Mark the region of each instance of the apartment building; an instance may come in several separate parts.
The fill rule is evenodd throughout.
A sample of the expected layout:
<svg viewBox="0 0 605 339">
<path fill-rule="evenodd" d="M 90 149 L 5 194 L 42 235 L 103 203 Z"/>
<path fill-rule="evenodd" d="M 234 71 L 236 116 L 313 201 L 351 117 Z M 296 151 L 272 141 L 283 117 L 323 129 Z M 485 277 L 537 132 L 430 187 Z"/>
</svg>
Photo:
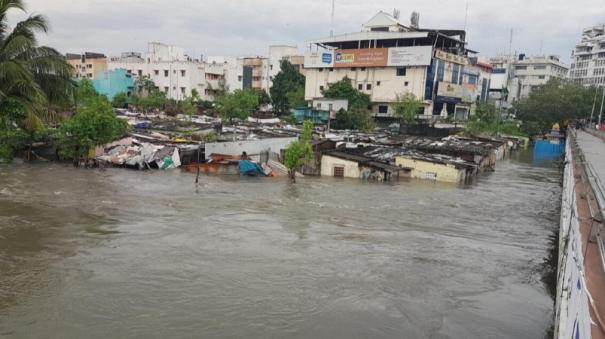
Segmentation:
<svg viewBox="0 0 605 339">
<path fill-rule="evenodd" d="M 478 93 L 485 92 L 483 80 L 479 81 L 479 71 L 469 64 L 468 54 L 477 53 L 466 48 L 466 34 L 465 30 L 431 29 L 420 29 L 417 24 L 405 25 L 395 17 L 383 12 L 379 12 L 362 26 L 362 31 L 308 41 L 309 47 L 305 57 L 304 67 L 306 78 L 305 99 L 309 101 L 322 97 L 322 91 L 333 83 L 348 77 L 355 88 L 371 96 L 372 112 L 376 117 L 387 117 L 393 114 L 392 104 L 398 94 L 412 93 L 425 104 L 419 113 L 424 119 L 437 115 L 467 118 L 473 109 Z"/>
<path fill-rule="evenodd" d="M 605 23 L 590 27 L 584 29 L 579 43 L 577 44 L 572 52 L 572 61 L 569 73 L 569 78 L 576 83 L 585 86 L 605 86 Z"/>
<path fill-rule="evenodd" d="M 74 69 L 73 77 L 77 80 L 82 79 L 88 79 L 93 80 L 97 78 L 97 73 L 106 71 L 108 67 L 107 58 L 104 54 L 90 52 L 86 52 L 82 54 L 74 54 L 70 53 L 66 54 L 66 60 Z"/>
<path fill-rule="evenodd" d="M 528 97 L 532 90 L 539 86 L 546 84 L 550 79 L 555 78 L 562 79 L 567 77 L 569 67 L 560 61 L 558 56 L 551 55 L 547 56 L 536 56 L 527 58 L 524 54 L 520 54 L 514 64 L 514 73 L 520 82 L 520 98 Z"/>
<path fill-rule="evenodd" d="M 108 69 L 112 70 L 117 69 L 124 69 L 128 74 L 132 74 L 137 78 L 145 77 L 153 81 L 160 91 L 164 92 L 169 99 L 181 100 L 191 95 L 191 91 L 195 88 L 203 99 L 212 100 L 212 95 L 205 95 L 208 84 L 205 73 L 205 64 L 199 60 L 187 56 L 182 48 L 154 42 L 148 44 L 148 51 L 144 56 L 140 53 L 132 52 L 122 53 L 121 57 L 115 57 L 111 58 L 108 64 Z"/>
</svg>

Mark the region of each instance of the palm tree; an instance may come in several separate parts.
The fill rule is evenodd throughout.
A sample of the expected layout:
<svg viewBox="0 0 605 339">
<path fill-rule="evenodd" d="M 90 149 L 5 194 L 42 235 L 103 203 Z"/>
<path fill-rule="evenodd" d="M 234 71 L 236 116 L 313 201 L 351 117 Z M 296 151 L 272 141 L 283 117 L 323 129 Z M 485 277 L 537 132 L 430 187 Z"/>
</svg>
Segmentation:
<svg viewBox="0 0 605 339">
<path fill-rule="evenodd" d="M 4 121 L 7 125 L 13 122 L 30 133 L 43 125 L 43 121 L 53 114 L 50 105 L 63 104 L 68 101 L 75 85 L 70 79 L 73 69 L 59 52 L 52 48 L 38 45 L 36 33 L 45 33 L 49 30 L 46 18 L 40 15 L 33 15 L 9 28 L 7 16 L 10 10 L 25 11 L 24 1 L 20 0 L 0 0 L 0 121 Z"/>
</svg>

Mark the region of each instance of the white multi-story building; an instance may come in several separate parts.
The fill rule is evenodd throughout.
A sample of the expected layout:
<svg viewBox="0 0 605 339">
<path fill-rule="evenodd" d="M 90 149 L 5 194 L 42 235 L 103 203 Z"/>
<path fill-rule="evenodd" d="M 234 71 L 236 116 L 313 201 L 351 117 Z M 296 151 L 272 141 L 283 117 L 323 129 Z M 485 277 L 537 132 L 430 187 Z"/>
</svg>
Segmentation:
<svg viewBox="0 0 605 339">
<path fill-rule="evenodd" d="M 418 28 L 417 23 L 409 26 L 404 25 L 396 18 L 384 12 L 380 12 L 362 26 L 362 31 L 309 41 L 309 49 L 305 55 L 304 65 L 306 78 L 305 99 L 310 101 L 323 96 L 322 91 L 334 83 L 346 77 L 350 79 L 353 87 L 369 95 L 372 103 L 372 112 L 377 117 L 388 117 L 393 115 L 392 103 L 396 102 L 396 96 L 410 92 L 423 101 L 424 106 L 420 112 L 426 118 L 436 115 L 446 116 L 448 115 L 463 119 L 469 116 L 477 99 L 477 93 L 486 93 L 482 86 L 488 86 L 489 81 L 485 82 L 481 78 L 481 68 L 469 63 L 468 55 L 473 52 L 467 49 L 465 40 L 466 32 L 462 30 L 439 30 Z"/>
<path fill-rule="evenodd" d="M 526 57 L 524 53 L 517 56 L 509 55 L 494 57 L 490 59 L 493 69 L 491 77 L 490 98 L 497 103 L 502 103 L 503 108 L 510 108 L 514 102 L 529 96 L 532 91 L 537 87 L 545 84 L 551 79 L 555 78 L 564 79 L 568 73 L 568 66 L 560 61 L 559 57 L 554 55 Z"/>
<path fill-rule="evenodd" d="M 112 58 L 108 63 L 108 69 L 125 69 L 128 73 L 132 74 L 136 77 L 146 77 L 153 81 L 160 91 L 164 92 L 168 98 L 181 100 L 191 95 L 191 90 L 196 89 L 202 98 L 208 100 L 213 100 L 212 92 L 207 92 L 208 86 L 205 71 L 205 64 L 199 60 L 195 60 L 187 56 L 182 48 L 153 42 L 148 44 L 148 51 L 145 56 L 135 52 L 124 53 L 119 57 Z"/>
<path fill-rule="evenodd" d="M 569 74 L 569 78 L 576 83 L 586 86 L 596 85 L 597 86 L 605 86 L 605 23 L 596 26 L 585 28 L 580 41 L 572 52 L 572 62 Z"/>
<path fill-rule="evenodd" d="M 545 85 L 551 78 L 557 78 L 562 79 L 566 77 L 568 72 L 568 66 L 561 62 L 558 56 L 551 55 L 547 56 L 537 56 L 526 58 L 525 55 L 521 54 L 514 63 L 514 74 L 519 80 L 521 88 L 520 89 L 520 98 L 524 98 L 528 97 L 532 90 L 538 86 Z"/>
</svg>

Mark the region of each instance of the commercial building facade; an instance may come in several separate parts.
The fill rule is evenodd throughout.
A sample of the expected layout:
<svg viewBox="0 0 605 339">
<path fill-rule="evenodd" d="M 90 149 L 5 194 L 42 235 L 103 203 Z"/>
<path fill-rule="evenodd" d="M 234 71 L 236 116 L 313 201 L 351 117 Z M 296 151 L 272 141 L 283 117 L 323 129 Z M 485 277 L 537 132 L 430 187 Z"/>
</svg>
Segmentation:
<svg viewBox="0 0 605 339">
<path fill-rule="evenodd" d="M 461 30 L 443 30 L 423 29 L 405 26 L 392 16 L 384 12 L 380 12 L 364 25 L 361 32 L 351 33 L 310 41 L 304 64 L 306 78 L 305 99 L 312 100 L 322 96 L 322 91 L 330 85 L 346 77 L 350 79 L 353 87 L 369 95 L 372 103 L 372 113 L 377 117 L 387 117 L 393 114 L 392 103 L 396 102 L 396 96 L 406 93 L 412 93 L 424 103 L 421 113 L 425 119 L 437 115 L 464 118 L 469 116 L 476 100 L 476 93 L 483 91 L 483 82 L 479 83 L 479 74 L 465 72 L 466 68 L 471 69 L 468 57 L 473 51 L 467 50 L 465 39 L 466 33 Z"/>
<path fill-rule="evenodd" d="M 605 86 L 605 23 L 587 28 L 583 30 L 581 39 L 572 52 L 572 62 L 569 74 L 569 78 L 576 83 L 585 86 Z"/>
</svg>

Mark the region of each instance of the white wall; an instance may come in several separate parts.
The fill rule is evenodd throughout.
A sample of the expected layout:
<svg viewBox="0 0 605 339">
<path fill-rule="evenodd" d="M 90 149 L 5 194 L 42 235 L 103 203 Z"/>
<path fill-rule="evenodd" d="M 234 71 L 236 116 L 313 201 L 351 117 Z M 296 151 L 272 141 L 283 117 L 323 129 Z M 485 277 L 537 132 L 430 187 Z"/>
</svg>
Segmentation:
<svg viewBox="0 0 605 339">
<path fill-rule="evenodd" d="M 244 151 L 249 155 L 256 155 L 263 151 L 269 151 L 277 153 L 286 148 L 288 144 L 299 139 L 296 137 L 292 137 L 288 138 L 270 138 L 258 140 L 237 141 L 229 142 L 225 142 L 205 143 L 205 153 L 207 157 L 214 153 L 218 154 L 241 155 Z"/>
<path fill-rule="evenodd" d="M 343 159 L 327 155 L 322 155 L 321 164 L 321 176 L 334 176 L 334 167 L 344 167 L 344 177 L 351 178 L 360 178 L 360 171 L 359 166 L 357 162 Z"/>
<path fill-rule="evenodd" d="M 423 99 L 426 77 L 426 67 L 406 67 L 406 76 L 397 76 L 397 67 L 368 67 L 363 70 L 359 67 L 354 70 L 350 68 L 333 68 L 333 72 L 328 68 L 321 68 L 305 69 L 306 73 L 305 100 L 310 100 L 321 97 L 321 87 L 327 88 L 329 84 L 334 83 L 342 79 L 346 76 L 352 80 L 352 85 L 357 90 L 361 84 L 362 92 L 370 95 L 372 102 L 394 102 L 396 94 L 402 94 L 408 92 L 412 92 L 418 98 Z M 371 89 L 367 89 L 367 84 L 371 84 Z"/>
</svg>

